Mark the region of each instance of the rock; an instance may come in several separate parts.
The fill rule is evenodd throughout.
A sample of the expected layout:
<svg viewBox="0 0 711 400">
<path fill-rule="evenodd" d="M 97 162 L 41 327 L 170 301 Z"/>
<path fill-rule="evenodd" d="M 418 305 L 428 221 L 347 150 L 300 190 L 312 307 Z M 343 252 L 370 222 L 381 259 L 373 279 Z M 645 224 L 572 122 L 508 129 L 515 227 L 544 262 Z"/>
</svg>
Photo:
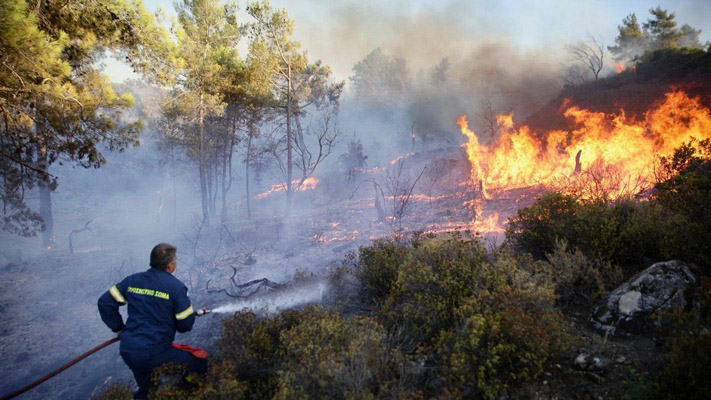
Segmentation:
<svg viewBox="0 0 711 400">
<path fill-rule="evenodd" d="M 618 356 L 620 357 L 617 357 L 615 361 L 618 363 L 622 364 L 625 363 L 626 359 L 626 357 L 622 356 Z"/>
<path fill-rule="evenodd" d="M 590 371 L 603 373 L 609 371 L 610 367 L 612 363 L 609 359 L 599 356 L 595 356 L 585 353 L 580 353 L 575 359 L 573 363 L 576 368 L 582 371 Z"/>
<path fill-rule="evenodd" d="M 698 282 L 692 271 L 697 267 L 674 260 L 656 263 L 634 276 L 614 290 L 599 304 L 594 308 L 590 321 L 595 328 L 609 334 L 614 334 L 618 328 L 634 332 L 640 332 L 646 329 L 651 321 L 649 316 L 659 310 L 679 310 L 684 308 L 690 303 L 689 299 Z"/>
<path fill-rule="evenodd" d="M 590 355 L 585 353 L 580 353 L 575 359 L 573 363 L 575 367 L 581 370 L 585 370 L 586 369 L 589 362 L 588 360 L 589 360 Z"/>
<path fill-rule="evenodd" d="M 594 371 L 605 372 L 609 371 L 611 364 L 612 366 L 611 360 L 603 357 L 593 357 L 592 362 L 588 369 Z"/>
</svg>

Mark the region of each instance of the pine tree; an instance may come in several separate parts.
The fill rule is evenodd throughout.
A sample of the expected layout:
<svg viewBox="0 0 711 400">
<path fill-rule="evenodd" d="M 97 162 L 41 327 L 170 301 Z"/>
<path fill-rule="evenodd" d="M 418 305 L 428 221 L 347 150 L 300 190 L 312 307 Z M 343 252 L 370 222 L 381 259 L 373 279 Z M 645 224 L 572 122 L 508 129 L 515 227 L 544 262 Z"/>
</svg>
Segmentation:
<svg viewBox="0 0 711 400">
<path fill-rule="evenodd" d="M 258 60 L 267 78 L 271 81 L 278 108 L 284 114 L 286 122 L 286 137 L 273 143 L 270 150 L 284 176 L 286 191 L 286 211 L 288 215 L 292 205 L 294 188 L 293 181 L 294 174 L 293 169 L 297 162 L 302 175 L 297 183 L 297 188 L 312 173 L 314 169 L 328 154 L 333 143 L 329 135 L 324 136 L 319 142 L 320 150 L 328 149 L 327 154 L 319 150 L 317 158 L 311 158 L 303 137 L 303 130 L 299 120 L 306 114 L 308 108 L 323 109 L 327 107 L 337 107 L 344 83 L 330 83 L 331 68 L 319 62 L 309 63 L 306 52 L 301 50 L 301 43 L 292 39 L 293 23 L 285 9 L 273 10 L 269 2 L 265 1 L 249 3 L 247 11 L 256 22 L 250 26 L 253 39 L 251 56 Z M 281 143 L 285 145 L 286 160 L 282 159 Z"/>
<path fill-rule="evenodd" d="M 678 47 L 678 43 L 681 36 L 680 32 L 677 28 L 677 23 L 675 20 L 675 14 L 667 11 L 659 6 L 649 11 L 653 18 L 650 18 L 643 26 L 649 33 L 652 49 L 661 49 L 674 48 Z"/>
<path fill-rule="evenodd" d="M 608 46 L 608 50 L 612 53 L 615 60 L 621 62 L 632 60 L 642 55 L 649 45 L 649 39 L 645 31 L 642 30 L 637 20 L 636 14 L 632 13 L 623 19 L 622 24 L 618 26 L 618 35 L 615 39 L 616 46 Z"/>
<path fill-rule="evenodd" d="M 206 128 L 206 120 L 211 117 L 223 115 L 225 106 L 222 90 L 227 83 L 220 60 L 227 53 L 235 51 L 240 36 L 239 27 L 236 20 L 236 6 L 232 3 L 223 3 L 207 0 L 185 0 L 177 5 L 178 19 L 174 31 L 178 39 L 179 58 L 183 68 L 177 72 L 177 89 L 174 101 L 178 101 L 189 122 L 195 129 L 190 131 L 187 142 L 190 147 L 187 154 L 197 160 L 199 176 L 203 221 L 209 224 L 210 217 L 214 212 L 213 202 L 214 196 L 212 188 L 214 173 L 212 161 L 208 157 L 215 152 L 215 139 Z"/>
<path fill-rule="evenodd" d="M 121 111 L 133 106 L 131 95 L 117 95 L 108 80 L 97 68 L 97 62 L 109 51 L 124 58 L 138 71 L 155 81 L 164 81 L 171 60 L 172 46 L 167 33 L 144 8 L 140 0 L 90 0 L 63 2 L 40 0 L 29 4 L 24 0 L 5 0 L 0 5 L 0 104 L 0 113 L 4 122 L 0 127 L 2 133 L 0 165 L 2 172 L 3 230 L 31 237 L 44 229 L 44 244 L 50 244 L 53 238 L 50 194 L 58 180 L 48 172 L 51 164 L 61 158 L 85 167 L 98 167 L 107 161 L 97 146 L 103 142 L 110 150 L 122 150 L 137 143 L 141 122 L 126 124 L 120 121 Z M 24 191 L 35 186 L 40 188 L 40 216 L 24 203 Z"/>
</svg>

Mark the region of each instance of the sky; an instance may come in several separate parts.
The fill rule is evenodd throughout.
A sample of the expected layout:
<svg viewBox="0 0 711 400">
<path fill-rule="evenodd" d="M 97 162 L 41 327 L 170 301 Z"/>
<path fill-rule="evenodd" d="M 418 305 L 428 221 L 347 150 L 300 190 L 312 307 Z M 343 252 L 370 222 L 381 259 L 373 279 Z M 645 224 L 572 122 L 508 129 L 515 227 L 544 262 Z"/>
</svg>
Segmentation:
<svg viewBox="0 0 711 400">
<path fill-rule="evenodd" d="M 330 65 L 337 80 L 347 80 L 355 63 L 379 46 L 386 54 L 405 58 L 412 72 L 431 67 L 445 56 L 454 62 L 464 60 L 472 49 L 483 43 L 495 43 L 506 45 L 523 54 L 534 54 L 563 62 L 565 44 L 581 40 L 591 35 L 611 46 L 621 20 L 633 11 L 641 22 L 649 18 L 648 10 L 658 5 L 675 13 L 679 26 L 685 23 L 702 30 L 701 41 L 711 40 L 711 0 L 686 1 L 598 0 L 578 1 L 564 0 L 508 1 L 480 0 L 473 1 L 457 0 L 432 1 L 416 0 L 272 0 L 273 8 L 286 8 L 295 23 L 294 39 L 300 41 L 312 60 L 321 59 L 325 64 Z M 105 71 L 115 83 L 137 76 L 123 63 L 107 58 Z M 144 0 L 147 8 L 154 11 L 161 7 L 170 18 L 175 15 L 172 0 Z M 244 9 L 246 2 L 239 1 L 240 8 Z"/>
</svg>

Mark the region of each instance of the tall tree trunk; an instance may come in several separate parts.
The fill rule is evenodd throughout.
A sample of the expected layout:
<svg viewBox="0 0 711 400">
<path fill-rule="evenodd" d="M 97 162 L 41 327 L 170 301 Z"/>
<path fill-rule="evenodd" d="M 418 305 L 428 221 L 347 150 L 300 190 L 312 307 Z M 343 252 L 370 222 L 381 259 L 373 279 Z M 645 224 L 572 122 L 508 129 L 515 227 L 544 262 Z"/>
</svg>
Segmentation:
<svg viewBox="0 0 711 400">
<path fill-rule="evenodd" d="M 43 140 L 41 144 L 38 147 L 38 166 L 40 170 L 44 172 L 38 184 L 39 194 L 39 212 L 44 224 L 45 228 L 42 233 L 43 239 L 43 246 L 49 248 L 54 244 L 55 240 L 51 199 L 51 182 L 50 177 L 48 174 L 48 160 L 47 147 Z M 41 131 L 39 135 L 43 135 Z"/>
<path fill-rule="evenodd" d="M 208 198 L 206 170 L 204 148 L 204 94 L 201 90 L 200 96 L 199 119 L 199 163 L 200 185 L 203 219 L 203 223 L 209 226 L 209 219 L 210 217 L 208 209 Z"/>
<path fill-rule="evenodd" d="M 292 150 L 293 144 L 292 121 L 292 93 L 291 70 L 290 64 L 288 67 L 288 76 L 287 107 L 287 174 L 287 180 L 286 184 L 287 188 L 287 199 L 286 214 L 289 215 L 291 209 L 293 196 L 292 187 Z"/>
<path fill-rule="evenodd" d="M 227 146 L 224 146 L 222 153 L 222 160 L 221 183 L 221 217 L 224 222 L 227 216 L 227 209 L 226 198 L 228 188 L 226 184 L 227 176 Z"/>
<path fill-rule="evenodd" d="M 232 155 L 235 141 L 236 121 L 236 117 L 233 115 L 231 122 L 232 122 L 231 131 L 228 132 L 227 138 L 222 155 L 223 160 L 222 165 L 222 205 L 221 216 L 224 222 L 227 216 L 227 194 L 231 187 L 232 183 Z M 226 146 L 228 142 L 230 146 Z"/>
<path fill-rule="evenodd" d="M 252 142 L 254 135 L 254 121 L 250 119 L 249 124 L 247 150 L 245 162 L 245 184 L 246 202 L 248 218 L 251 218 L 251 207 L 250 184 L 250 167 L 252 146 Z"/>
<path fill-rule="evenodd" d="M 374 197 L 375 201 L 374 206 L 375 206 L 379 222 L 385 222 L 385 214 L 380 202 L 380 199 L 377 185 L 373 182 L 374 193 Z"/>
<path fill-rule="evenodd" d="M 39 196 L 40 202 L 39 213 L 45 225 L 45 228 L 43 232 L 43 245 L 50 248 L 55 242 L 51 197 L 51 190 L 46 182 L 39 182 Z"/>
<path fill-rule="evenodd" d="M 173 213 L 173 225 L 175 225 L 177 220 L 177 197 L 176 182 L 175 159 L 175 146 L 171 144 L 171 172 L 172 194 L 172 201 L 173 205 L 172 209 Z"/>
<path fill-rule="evenodd" d="M 216 214 L 215 205 L 215 196 L 218 184 L 217 182 L 216 169 L 217 160 L 214 154 L 211 154 L 210 160 L 206 163 L 207 167 L 207 176 L 208 198 L 208 203 L 210 214 L 213 218 Z"/>
</svg>

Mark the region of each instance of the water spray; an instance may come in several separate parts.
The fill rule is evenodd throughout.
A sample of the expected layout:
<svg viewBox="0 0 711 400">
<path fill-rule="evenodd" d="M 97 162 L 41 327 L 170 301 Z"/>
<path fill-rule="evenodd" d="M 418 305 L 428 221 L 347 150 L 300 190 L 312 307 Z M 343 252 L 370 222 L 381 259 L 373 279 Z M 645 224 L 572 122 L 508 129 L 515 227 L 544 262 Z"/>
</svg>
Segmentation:
<svg viewBox="0 0 711 400">
<path fill-rule="evenodd" d="M 221 314 L 232 313 L 246 309 L 259 313 L 272 314 L 284 310 L 309 304 L 321 302 L 328 286 L 323 282 L 315 282 L 310 284 L 306 284 L 256 297 L 243 298 L 231 303 L 221 305 L 210 310 L 210 312 Z"/>
</svg>

